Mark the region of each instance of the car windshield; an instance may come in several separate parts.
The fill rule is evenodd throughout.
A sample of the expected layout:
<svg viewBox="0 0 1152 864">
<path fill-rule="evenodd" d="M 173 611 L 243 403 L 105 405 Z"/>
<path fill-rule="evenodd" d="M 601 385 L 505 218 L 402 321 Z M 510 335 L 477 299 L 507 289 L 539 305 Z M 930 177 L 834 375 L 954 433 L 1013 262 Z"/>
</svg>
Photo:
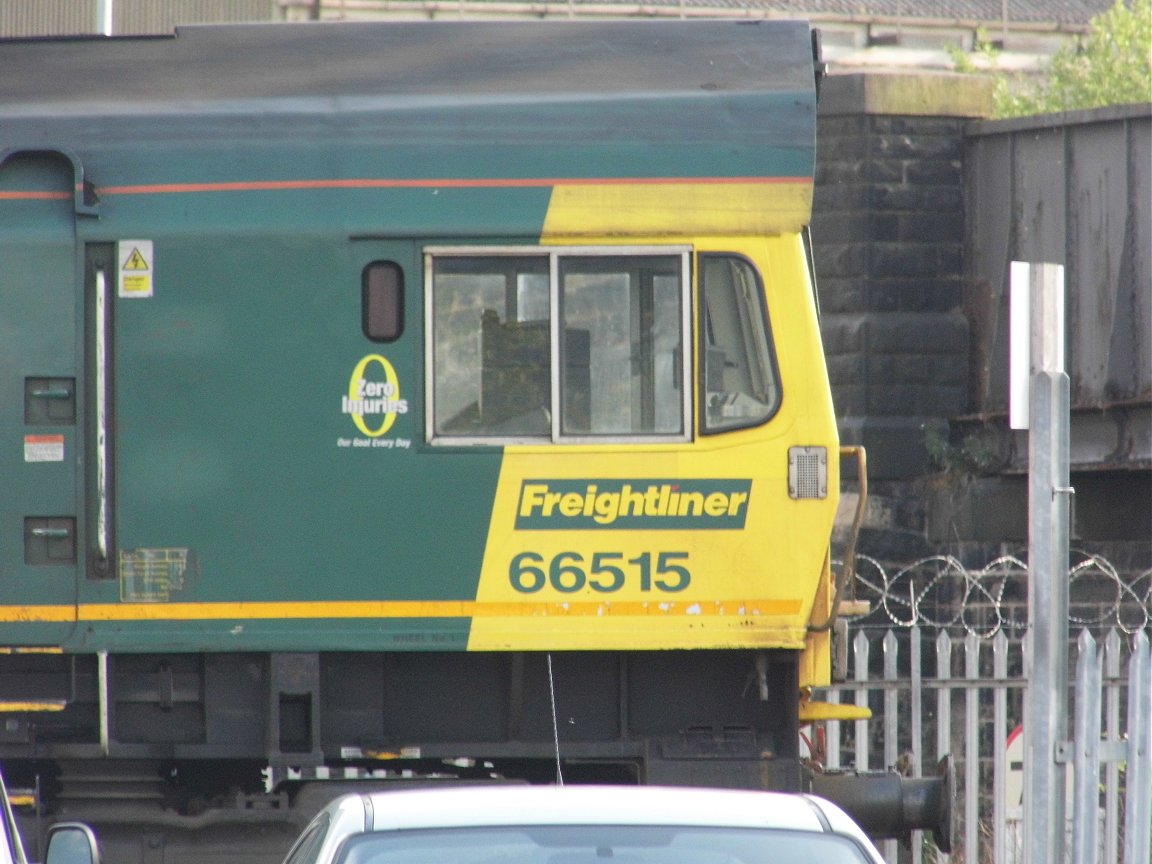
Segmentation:
<svg viewBox="0 0 1152 864">
<path fill-rule="evenodd" d="M 672 826 L 648 827 L 591 825 L 587 826 L 547 826 L 386 831 L 358 835 L 346 841 L 336 864 L 868 864 L 869 859 L 852 840 L 840 836 L 802 831 Z"/>
</svg>

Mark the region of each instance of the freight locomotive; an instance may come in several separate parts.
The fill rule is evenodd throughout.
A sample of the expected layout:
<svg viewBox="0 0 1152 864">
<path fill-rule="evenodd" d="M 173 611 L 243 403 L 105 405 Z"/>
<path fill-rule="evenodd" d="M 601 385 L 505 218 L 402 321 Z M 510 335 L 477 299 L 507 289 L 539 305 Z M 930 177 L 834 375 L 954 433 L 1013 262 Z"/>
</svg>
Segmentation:
<svg viewBox="0 0 1152 864">
<path fill-rule="evenodd" d="M 841 453 L 822 349 L 805 230 L 812 206 L 818 61 L 807 22 L 504 22 L 221 26 L 179 28 L 171 37 L 12 40 L 0 43 L 0 620 L 0 757 L 10 778 L 38 778 L 46 813 L 93 822 L 110 838 L 147 844 L 155 861 L 227 849 L 249 861 L 289 838 L 307 804 L 344 785 L 423 781 L 612 782 L 806 789 L 814 780 L 798 749 L 802 721 L 859 715 L 859 708 L 816 705 L 809 690 L 828 682 L 838 587 L 828 547 L 839 496 Z M 947 784 L 924 780 L 918 808 L 885 803 L 887 828 L 937 826 Z"/>
</svg>

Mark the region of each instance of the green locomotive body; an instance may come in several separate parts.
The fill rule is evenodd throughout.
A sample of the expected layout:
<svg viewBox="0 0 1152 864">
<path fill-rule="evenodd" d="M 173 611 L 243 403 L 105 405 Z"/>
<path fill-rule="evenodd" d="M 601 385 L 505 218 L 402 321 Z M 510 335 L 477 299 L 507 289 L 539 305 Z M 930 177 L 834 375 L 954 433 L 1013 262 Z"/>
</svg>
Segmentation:
<svg viewBox="0 0 1152 864">
<path fill-rule="evenodd" d="M 806 789 L 797 741 L 807 688 L 827 683 L 837 589 L 828 554 L 839 483 L 839 448 L 803 234 L 811 210 L 817 75 L 805 22 L 500 23 L 188 28 L 167 39 L 15 40 L 0 49 L 0 368 L 0 645 L 0 693 L 9 711 L 0 751 L 11 773 L 46 772 L 48 802 L 60 812 L 112 825 L 193 828 L 193 800 L 235 785 L 260 800 L 261 770 L 272 785 L 342 776 L 381 783 L 403 771 L 543 780 L 563 766 L 578 778 Z M 216 812 L 194 845 L 203 852 L 258 817 Z"/>
</svg>

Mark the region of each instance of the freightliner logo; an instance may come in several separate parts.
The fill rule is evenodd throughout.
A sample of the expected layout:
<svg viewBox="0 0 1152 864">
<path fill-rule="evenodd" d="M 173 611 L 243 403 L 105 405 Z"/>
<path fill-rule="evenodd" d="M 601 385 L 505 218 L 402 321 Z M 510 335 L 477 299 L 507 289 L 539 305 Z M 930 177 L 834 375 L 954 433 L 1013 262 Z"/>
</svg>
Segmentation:
<svg viewBox="0 0 1152 864">
<path fill-rule="evenodd" d="M 671 480 L 558 480 L 522 480 L 515 527 L 520 530 L 657 529 L 699 530 L 744 528 L 752 480 L 714 479 Z"/>
</svg>

